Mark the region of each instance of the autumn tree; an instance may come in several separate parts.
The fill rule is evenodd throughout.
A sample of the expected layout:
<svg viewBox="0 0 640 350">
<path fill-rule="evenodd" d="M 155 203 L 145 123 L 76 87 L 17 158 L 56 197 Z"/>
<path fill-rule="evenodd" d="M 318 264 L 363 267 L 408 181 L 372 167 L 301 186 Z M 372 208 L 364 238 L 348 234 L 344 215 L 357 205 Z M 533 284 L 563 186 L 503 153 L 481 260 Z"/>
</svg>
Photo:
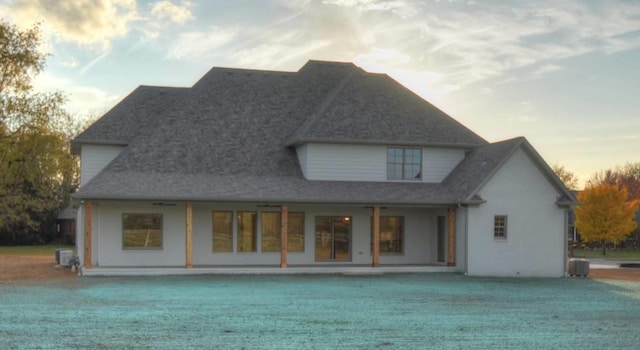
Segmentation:
<svg viewBox="0 0 640 350">
<path fill-rule="evenodd" d="M 62 206 L 67 203 L 70 191 L 75 186 L 77 166 L 69 151 L 69 135 L 65 132 L 71 124 L 71 119 L 63 108 L 65 97 L 61 92 L 45 93 L 35 92 L 32 85 L 32 79 L 44 69 L 46 55 L 38 50 L 40 42 L 40 32 L 38 26 L 22 31 L 0 19 L 0 243 L 11 244 L 40 243 L 53 234 L 55 217 Z"/>
<path fill-rule="evenodd" d="M 603 184 L 588 187 L 578 195 L 579 206 L 575 209 L 576 218 L 575 225 L 579 231 L 583 239 L 589 242 L 601 242 L 603 247 L 602 255 L 606 255 L 606 242 L 617 242 L 627 237 L 637 226 L 635 219 L 635 213 L 638 207 L 638 201 L 634 200 L 628 201 L 628 194 L 626 189 L 617 185 Z"/>
<path fill-rule="evenodd" d="M 616 184 L 627 189 L 628 193 L 629 199 L 633 199 L 640 200 L 640 163 L 627 163 L 626 165 L 617 167 L 613 169 L 604 170 L 596 173 L 589 179 L 588 183 L 593 185 L 602 184 Z"/>
<path fill-rule="evenodd" d="M 578 179 L 573 172 L 569 171 L 565 167 L 557 163 L 552 165 L 552 169 L 558 177 L 565 185 L 568 189 L 573 190 L 577 190 L 578 186 Z"/>
</svg>

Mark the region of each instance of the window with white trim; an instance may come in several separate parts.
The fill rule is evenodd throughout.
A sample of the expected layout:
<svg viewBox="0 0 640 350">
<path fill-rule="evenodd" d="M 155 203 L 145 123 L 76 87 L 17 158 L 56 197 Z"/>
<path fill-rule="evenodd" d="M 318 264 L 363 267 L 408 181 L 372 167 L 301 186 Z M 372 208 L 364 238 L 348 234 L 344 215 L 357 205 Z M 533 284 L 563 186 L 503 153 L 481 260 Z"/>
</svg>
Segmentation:
<svg viewBox="0 0 640 350">
<path fill-rule="evenodd" d="M 420 180 L 422 175 L 422 169 L 421 165 L 422 157 L 422 153 L 420 148 L 387 148 L 387 179 L 392 180 Z"/>
<path fill-rule="evenodd" d="M 506 239 L 507 237 L 507 216 L 505 215 L 498 215 L 494 216 L 494 238 L 497 239 Z"/>
</svg>

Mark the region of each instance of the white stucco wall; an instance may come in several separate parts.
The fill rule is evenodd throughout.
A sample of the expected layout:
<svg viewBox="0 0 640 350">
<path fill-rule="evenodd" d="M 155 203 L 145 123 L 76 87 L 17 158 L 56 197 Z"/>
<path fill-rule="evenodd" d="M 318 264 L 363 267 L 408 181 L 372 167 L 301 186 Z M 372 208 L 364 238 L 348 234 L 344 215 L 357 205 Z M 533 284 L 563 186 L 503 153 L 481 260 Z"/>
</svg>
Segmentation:
<svg viewBox="0 0 640 350">
<path fill-rule="evenodd" d="M 185 266 L 185 209 L 183 204 L 178 204 L 174 207 L 168 206 L 155 206 L 150 203 L 138 203 L 102 201 L 104 202 L 93 202 L 92 259 L 94 266 Z M 122 217 L 123 213 L 150 213 L 163 215 L 163 245 L 162 249 L 139 250 L 135 249 L 123 249 L 122 232 Z"/>
<path fill-rule="evenodd" d="M 309 143 L 297 147 L 297 154 L 304 176 L 310 180 L 362 181 L 387 181 L 387 152 L 388 146 L 382 145 L 327 144 L 319 143 Z M 442 181 L 464 157 L 464 150 L 449 148 L 428 148 L 422 147 L 422 182 L 437 183 Z"/>
<path fill-rule="evenodd" d="M 518 150 L 481 190 L 479 194 L 487 202 L 476 208 L 469 208 L 468 235 L 468 274 L 480 276 L 560 277 L 564 275 L 565 247 L 564 210 L 557 207 L 556 202 L 558 193 L 523 150 Z M 493 229 L 495 215 L 507 215 L 507 239 L 495 239 Z"/>
<path fill-rule="evenodd" d="M 125 147 L 123 146 L 101 145 L 81 145 L 81 169 L 80 186 L 84 185 L 96 175 L 118 155 Z"/>
<path fill-rule="evenodd" d="M 176 207 L 164 206 L 155 206 L 150 203 L 136 203 L 103 201 L 93 203 L 93 240 L 92 261 L 94 266 L 110 267 L 123 266 L 185 266 L 185 211 L 183 203 L 177 203 Z M 193 203 L 193 262 L 195 266 L 265 265 L 278 266 L 281 258 L 279 252 L 261 253 L 260 211 L 278 211 L 278 208 L 263 208 L 253 204 L 233 204 Z M 301 253 L 288 253 L 288 265 L 338 264 L 369 265 L 372 261 L 370 248 L 371 208 L 357 207 L 289 206 L 289 212 L 305 212 L 305 251 Z M 404 254 L 390 255 L 381 254 L 380 261 L 381 265 L 406 264 L 436 264 L 437 254 L 436 215 L 446 215 L 445 209 L 406 208 L 390 208 L 381 210 L 381 215 L 386 216 L 396 215 L 404 217 Z M 258 213 L 258 251 L 254 253 L 212 253 L 212 214 L 213 210 L 234 211 L 234 227 L 236 219 L 237 211 L 254 211 Z M 351 261 L 339 261 L 331 262 L 315 260 L 315 220 L 317 216 L 350 216 L 352 220 L 351 251 Z M 163 248 L 156 250 L 135 250 L 122 248 L 122 213 L 163 213 Z M 78 229 L 78 246 L 82 251 L 83 243 L 82 238 L 83 230 Z M 81 208 L 79 219 L 85 213 Z M 234 242 L 237 237 L 234 233 Z"/>
</svg>

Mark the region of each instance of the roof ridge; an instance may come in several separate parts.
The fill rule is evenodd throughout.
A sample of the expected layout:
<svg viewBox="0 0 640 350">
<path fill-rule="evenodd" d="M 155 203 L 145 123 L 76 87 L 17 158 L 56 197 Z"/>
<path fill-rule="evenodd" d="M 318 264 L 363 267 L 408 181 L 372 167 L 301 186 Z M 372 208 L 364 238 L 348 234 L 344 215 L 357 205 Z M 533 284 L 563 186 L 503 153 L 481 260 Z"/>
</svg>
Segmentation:
<svg viewBox="0 0 640 350">
<path fill-rule="evenodd" d="M 293 135 L 289 140 L 288 144 L 292 145 L 298 142 L 300 137 L 308 132 L 313 125 L 318 121 L 320 117 L 335 100 L 341 91 L 342 92 L 348 83 L 358 71 L 353 70 L 343 77 L 337 85 L 330 91 L 302 125 Z"/>
</svg>

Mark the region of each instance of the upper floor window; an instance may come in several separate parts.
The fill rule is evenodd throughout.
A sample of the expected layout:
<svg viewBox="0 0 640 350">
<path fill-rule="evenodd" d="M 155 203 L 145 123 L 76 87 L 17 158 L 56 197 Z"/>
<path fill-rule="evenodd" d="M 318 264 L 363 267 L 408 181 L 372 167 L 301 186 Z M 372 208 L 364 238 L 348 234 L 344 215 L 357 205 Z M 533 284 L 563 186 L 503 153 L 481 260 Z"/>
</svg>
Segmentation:
<svg viewBox="0 0 640 350">
<path fill-rule="evenodd" d="M 387 153 L 387 178 L 390 180 L 416 180 L 421 179 L 421 163 L 422 157 L 420 148 L 388 148 Z"/>
</svg>

